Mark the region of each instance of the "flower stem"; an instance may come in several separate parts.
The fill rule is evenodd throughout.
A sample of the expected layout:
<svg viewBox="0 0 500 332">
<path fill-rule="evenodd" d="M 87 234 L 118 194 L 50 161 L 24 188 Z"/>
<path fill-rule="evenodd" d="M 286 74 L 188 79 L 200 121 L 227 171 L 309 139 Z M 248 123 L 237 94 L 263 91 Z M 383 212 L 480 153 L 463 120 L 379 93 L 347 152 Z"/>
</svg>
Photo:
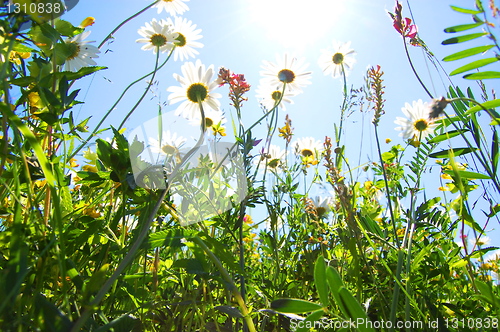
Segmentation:
<svg viewBox="0 0 500 332">
<path fill-rule="evenodd" d="M 207 246 L 202 239 L 197 236 L 193 238 L 193 241 L 201 247 L 210 258 L 217 268 L 228 285 L 230 290 L 238 303 L 242 312 L 243 317 L 250 332 L 255 332 L 257 331 L 251 318 L 250 313 L 243 299 L 243 298 L 231 277 L 220 261 L 216 256 Z"/>
<path fill-rule="evenodd" d="M 148 83 L 147 87 L 142 95 L 133 107 L 127 114 L 123 120 L 118 128 L 118 131 L 123 127 L 125 123 L 132 114 L 137 108 L 143 100 L 148 92 L 154 81 L 154 79 L 158 70 L 159 57 L 160 53 L 159 51 L 159 47 L 157 47 L 156 52 L 157 50 L 155 65 L 152 76 Z"/>
<path fill-rule="evenodd" d="M 83 143 L 78 146 L 68 158 L 68 160 L 74 157 L 79 151 L 87 145 L 90 140 L 94 137 L 101 126 L 122 99 L 129 89 L 134 85 L 140 82 L 147 77 L 153 74 L 160 69 L 167 63 L 170 58 L 172 54 L 173 50 L 172 51 L 164 62 L 153 71 L 141 77 L 128 85 L 117 100 L 110 108 L 104 116 L 99 122 L 96 126 L 92 132 Z"/>
<path fill-rule="evenodd" d="M 433 99 L 434 98 L 432 94 L 429 91 L 421 79 L 416 70 L 411 59 L 405 39 L 404 35 L 403 38 L 403 42 L 405 50 L 405 52 L 412 70 L 417 79 L 423 88 L 431 99 Z"/>
<path fill-rule="evenodd" d="M 158 0 L 150 4 L 138 12 L 126 19 L 122 22 L 106 36 L 104 40 L 99 44 L 98 48 L 101 49 L 101 48 L 107 40 L 111 39 L 114 33 L 116 33 L 121 27 L 134 18 L 138 16 L 160 1 L 162 0 Z"/>
</svg>

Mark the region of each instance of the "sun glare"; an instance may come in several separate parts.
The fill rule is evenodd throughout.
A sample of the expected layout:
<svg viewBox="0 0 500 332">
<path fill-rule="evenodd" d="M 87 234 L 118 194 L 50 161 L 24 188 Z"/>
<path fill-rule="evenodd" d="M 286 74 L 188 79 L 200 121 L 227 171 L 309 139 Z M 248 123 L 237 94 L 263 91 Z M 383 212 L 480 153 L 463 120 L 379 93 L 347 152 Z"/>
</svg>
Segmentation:
<svg viewBox="0 0 500 332">
<path fill-rule="evenodd" d="M 252 18 L 257 24 L 262 25 L 266 32 L 266 37 L 281 44 L 283 47 L 301 49 L 312 44 L 326 33 L 330 33 L 337 20 L 344 11 L 345 7 L 345 0 L 311 0 L 307 1 L 301 0 L 251 0 L 251 6 Z"/>
</svg>

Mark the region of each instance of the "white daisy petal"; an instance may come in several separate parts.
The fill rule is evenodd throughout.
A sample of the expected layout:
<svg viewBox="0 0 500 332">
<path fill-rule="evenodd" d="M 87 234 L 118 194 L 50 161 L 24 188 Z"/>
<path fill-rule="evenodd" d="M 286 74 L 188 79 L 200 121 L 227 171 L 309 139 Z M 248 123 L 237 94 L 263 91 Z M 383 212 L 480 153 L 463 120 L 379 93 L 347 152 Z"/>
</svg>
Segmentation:
<svg viewBox="0 0 500 332">
<path fill-rule="evenodd" d="M 174 28 L 172 28 L 178 35 L 176 43 L 175 42 L 176 47 L 174 50 L 174 61 L 180 60 L 183 61 L 189 58 L 193 58 L 200 53 L 193 48 L 202 48 L 203 44 L 195 41 L 203 37 L 200 35 L 201 29 L 196 29 L 196 25 L 191 23 L 192 21 L 179 17 L 175 17 L 174 21 L 170 18 L 167 19 L 168 24 L 169 24 Z"/>
<path fill-rule="evenodd" d="M 166 90 L 171 93 L 168 98 L 171 103 L 174 104 L 182 101 L 175 114 L 181 115 L 189 120 L 200 118 L 200 109 L 198 103 L 198 97 L 201 101 L 205 113 L 210 109 L 219 111 L 220 104 L 217 98 L 221 98 L 221 95 L 213 92 L 216 86 L 212 84 L 213 68 L 212 64 L 207 70 L 200 60 L 197 60 L 195 64 L 191 62 L 185 63 L 181 68 L 184 77 L 174 74 L 174 78 L 181 84 L 181 87 L 175 86 L 170 87 Z"/>
<path fill-rule="evenodd" d="M 268 61 L 263 61 L 263 68 L 264 70 L 259 73 L 263 76 L 263 83 L 276 87 L 281 91 L 285 82 L 289 92 L 299 93 L 302 92 L 302 87 L 311 83 L 309 80 L 311 76 L 311 72 L 306 72 L 305 70 L 309 64 L 303 64 L 304 60 L 303 59 L 297 60 L 296 58 L 292 57 L 285 53 L 282 59 L 277 55 L 277 65 Z"/>
<path fill-rule="evenodd" d="M 158 14 L 159 14 L 164 10 L 171 15 L 174 16 L 178 14 L 181 15 L 186 11 L 190 10 L 189 9 L 185 2 L 187 2 L 190 0 L 161 0 L 154 6 L 153 7 L 158 9 Z"/>
<path fill-rule="evenodd" d="M 87 45 L 92 41 L 82 41 L 90 35 L 90 31 L 84 31 L 84 32 L 66 40 L 65 42 L 72 52 L 71 56 L 68 56 L 65 62 L 65 70 L 70 71 L 76 72 L 83 67 L 96 65 L 97 64 L 93 59 L 98 57 L 99 49 L 92 45 Z"/>
<path fill-rule="evenodd" d="M 333 42 L 333 47 L 328 49 L 322 50 L 322 53 L 318 59 L 318 63 L 322 70 L 325 75 L 332 75 L 333 78 L 340 77 L 343 72 L 347 76 L 350 69 L 352 68 L 356 61 L 354 57 L 356 53 L 353 49 L 350 49 L 350 42 L 344 43 L 343 44 L 336 41 Z"/>
<path fill-rule="evenodd" d="M 437 125 L 435 122 L 429 119 L 430 106 L 428 103 L 424 103 L 423 100 L 413 101 L 413 104 L 405 103 L 405 107 L 401 108 L 406 117 L 407 118 L 397 117 L 394 123 L 400 126 L 394 129 L 401 131 L 400 135 L 405 139 L 412 139 L 416 141 L 420 141 L 424 139 L 432 133 Z"/>
<path fill-rule="evenodd" d="M 171 30 L 171 26 L 166 20 L 157 21 L 154 18 L 150 23 L 146 23 L 145 26 L 138 30 L 139 34 L 144 37 L 136 40 L 137 43 L 147 43 L 140 49 L 144 50 L 148 50 L 153 49 L 154 54 L 159 50 L 162 52 L 168 52 L 172 50 L 178 34 Z"/>
</svg>

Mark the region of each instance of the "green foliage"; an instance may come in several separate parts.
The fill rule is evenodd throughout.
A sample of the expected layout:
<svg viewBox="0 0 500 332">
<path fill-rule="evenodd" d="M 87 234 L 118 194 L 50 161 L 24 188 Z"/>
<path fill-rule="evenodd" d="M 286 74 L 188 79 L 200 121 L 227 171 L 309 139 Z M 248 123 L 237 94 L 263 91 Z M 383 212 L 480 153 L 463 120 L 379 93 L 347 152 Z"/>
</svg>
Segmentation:
<svg viewBox="0 0 500 332">
<path fill-rule="evenodd" d="M 366 92 L 367 101 L 382 100 L 383 91 L 350 90 L 345 83 L 340 125 L 335 125 L 335 142 L 327 138 L 317 156 L 296 155 L 282 163 L 257 151 L 256 125 L 269 121 L 262 145 L 269 146 L 272 139 L 284 139 L 289 152 L 294 152 L 288 139 L 294 134 L 289 117 L 280 129 L 276 109 L 268 110 L 260 120 L 249 126 L 243 123 L 240 106 L 245 99 L 234 100 L 235 90 L 229 94 L 235 113 L 236 152 L 243 156 L 243 180 L 249 189 L 241 202 L 231 201 L 228 209 L 192 225 L 182 226 L 182 216 L 199 211 L 184 201 L 176 205 L 174 197 L 195 192 L 139 186 L 132 166 L 148 146 L 136 137 L 129 141 L 123 128 L 99 128 L 132 85 L 150 78 L 159 68 L 128 86 L 99 124 L 89 129 L 90 117 L 77 121 L 73 112 L 83 96 L 74 86 L 106 67 L 88 66 L 75 71 L 62 70 L 72 51 L 65 41 L 86 31 L 64 20 L 36 24 L 25 34 L 19 34 L 13 22 L 1 22 L 10 30 L 1 36 L 0 53 L 7 56 L 1 73 L 0 108 L 0 327 L 1 331 L 291 331 L 309 331 L 308 322 L 318 331 L 332 330 L 318 324 L 363 322 L 350 330 L 376 331 L 369 323 L 423 321 L 458 321 L 457 326 L 440 327 L 444 331 L 473 331 L 463 322 L 469 319 L 500 319 L 499 259 L 492 256 L 499 248 L 487 244 L 485 238 L 500 212 L 498 167 L 500 152 L 498 132 L 500 99 L 490 96 L 485 83 L 480 82 L 481 99 L 470 88 L 450 87 L 445 101 L 454 114 L 442 111 L 434 121 L 438 127 L 426 140 L 416 140 L 377 149 L 379 159 L 351 166 L 347 153 L 350 148 L 343 135 L 342 125 L 347 113 L 354 112 L 361 94 Z M 486 36 L 493 40 L 487 13 L 479 0 L 474 10 L 452 6 L 453 11 L 471 16 L 474 21 L 446 28 L 445 33 L 465 34 L 445 40 L 443 44 L 460 44 Z M 197 159 L 199 167 L 181 174 L 186 188 L 198 183 L 202 190 L 192 195 L 201 207 L 216 200 L 214 188 L 222 187 L 224 180 L 200 176 L 219 165 L 221 174 L 232 172 L 205 156 Z M 443 61 L 457 61 L 499 48 L 490 42 L 446 56 Z M 496 63 L 499 57 L 490 55 L 456 68 L 450 75 L 462 74 Z M 328 187 L 335 193 L 325 201 L 311 199 L 313 186 Z M 469 79 L 500 78 L 496 71 L 479 71 L 464 75 Z M 262 209 L 265 218 L 253 221 L 247 209 Z M 10 60 L 8 52 L 32 52 L 31 57 Z M 148 92 L 150 85 L 130 110 L 130 115 Z M 97 137 L 102 131 L 111 134 L 111 141 Z"/>
</svg>

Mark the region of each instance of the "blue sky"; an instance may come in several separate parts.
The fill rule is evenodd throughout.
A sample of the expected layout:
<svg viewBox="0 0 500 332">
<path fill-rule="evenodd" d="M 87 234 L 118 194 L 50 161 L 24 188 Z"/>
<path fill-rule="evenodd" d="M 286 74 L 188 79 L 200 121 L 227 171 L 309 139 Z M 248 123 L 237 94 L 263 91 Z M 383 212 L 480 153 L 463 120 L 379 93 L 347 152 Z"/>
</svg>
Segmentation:
<svg viewBox="0 0 500 332">
<path fill-rule="evenodd" d="M 204 48 L 200 49 L 199 59 L 206 65 L 223 66 L 245 76 L 253 88 L 243 109 L 244 118 L 248 126 L 262 114 L 255 97 L 255 91 L 259 83 L 262 60 L 274 61 L 276 54 L 290 53 L 298 57 L 305 57 L 312 75 L 312 84 L 304 88 L 304 93 L 293 98 L 294 105 L 287 106 L 287 112 L 292 119 L 296 137 L 312 136 L 320 140 L 327 136 L 334 137 L 333 124 L 338 123 L 342 101 L 342 80 L 323 75 L 317 61 L 322 49 L 329 47 L 333 40 L 350 43 L 356 51 L 356 63 L 348 78 L 348 85 L 357 88 L 364 84 L 363 78 L 369 65 L 381 65 L 385 81 L 386 113 L 380 123 L 381 141 L 388 137 L 395 143 L 405 144 L 396 131 L 394 121 L 397 116 L 402 116 L 401 107 L 417 99 L 430 100 L 414 76 L 406 58 L 401 37 L 395 30 L 386 11 L 394 11 L 395 0 L 312 0 L 308 1 L 284 0 L 191 0 L 188 4 L 190 10 L 182 15 L 194 22 L 202 31 Z M 93 116 L 90 127 L 96 124 L 128 84 L 154 68 L 155 54 L 145 51 L 134 41 L 139 37 L 137 30 L 153 18 L 166 20 L 168 13 L 158 14 L 154 7 L 131 21 L 116 33 L 113 42 L 102 47 L 98 65 L 110 67 L 83 81 L 79 86 L 82 90 L 78 98 L 86 103 L 73 111 L 80 119 Z M 471 22 L 469 16 L 451 11 L 449 5 L 456 2 L 420 0 L 410 3 L 420 36 L 438 59 L 474 45 L 474 41 L 463 45 L 442 46 L 441 42 L 451 36 L 442 31 L 447 27 Z M 96 22 L 90 29 L 92 33 L 89 39 L 99 42 L 124 19 L 145 7 L 150 2 L 141 0 L 83 0 L 63 18 L 77 25 L 87 16 L 95 16 Z M 372 113 L 355 112 L 346 122 L 344 135 L 352 166 L 360 165 L 357 158 L 361 153 L 361 162 L 377 159 L 372 124 Z M 155 94 L 150 94 L 124 126 L 131 129 L 156 115 L 159 103 L 165 112 L 175 110 L 177 105 L 167 106 L 167 87 L 178 84 L 172 77 L 172 73 L 180 73 L 181 62 L 170 61 L 156 76 Z M 443 74 L 439 76 L 420 48 L 409 46 L 414 65 L 434 96 L 445 95 L 449 84 Z M 135 86 L 118 106 L 106 123 L 117 126 L 147 86 L 144 82 Z M 464 90 L 468 85 L 477 91 L 476 82 L 463 80 L 459 74 L 452 80 Z M 460 62 L 442 64 L 447 73 L 458 67 Z M 437 166 L 429 186 L 438 187 L 436 179 L 438 171 Z M 402 1 L 404 16 L 410 17 L 407 1 Z M 459 5 L 472 8 L 473 1 L 462 1 Z M 257 137 L 265 133 L 264 126 L 253 133 Z M 227 98 L 222 101 L 224 111 L 229 111 Z M 279 125 L 283 123 L 286 112 L 280 112 Z M 217 91 L 226 96 L 226 87 Z M 273 143 L 283 145 L 277 136 Z M 499 84 L 489 82 L 491 88 Z"/>
</svg>

